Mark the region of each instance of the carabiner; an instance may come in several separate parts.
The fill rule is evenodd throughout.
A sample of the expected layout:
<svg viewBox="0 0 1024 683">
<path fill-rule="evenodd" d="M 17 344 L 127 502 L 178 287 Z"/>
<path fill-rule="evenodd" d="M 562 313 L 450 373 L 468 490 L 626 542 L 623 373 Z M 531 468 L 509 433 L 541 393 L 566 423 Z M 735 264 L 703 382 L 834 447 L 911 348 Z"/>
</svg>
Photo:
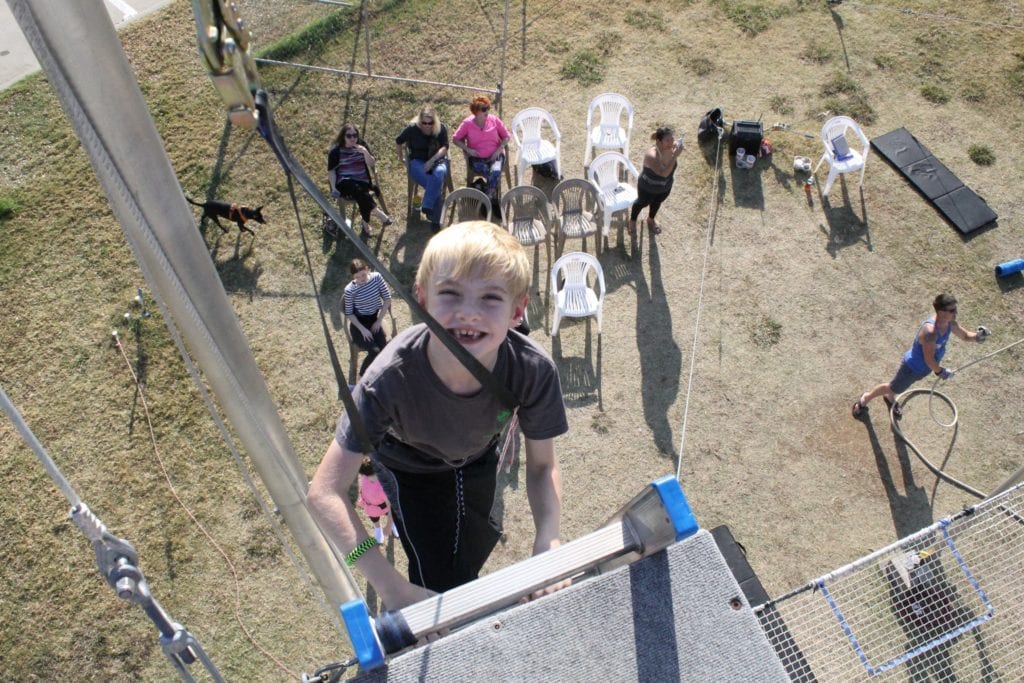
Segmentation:
<svg viewBox="0 0 1024 683">
<path fill-rule="evenodd" d="M 235 3 L 230 0 L 192 0 L 193 12 L 196 23 L 197 48 L 215 87 L 225 104 L 232 124 L 254 129 L 258 122 L 258 114 L 254 100 L 254 94 L 259 88 L 258 75 L 255 63 L 249 51 L 251 35 L 238 13 Z"/>
</svg>

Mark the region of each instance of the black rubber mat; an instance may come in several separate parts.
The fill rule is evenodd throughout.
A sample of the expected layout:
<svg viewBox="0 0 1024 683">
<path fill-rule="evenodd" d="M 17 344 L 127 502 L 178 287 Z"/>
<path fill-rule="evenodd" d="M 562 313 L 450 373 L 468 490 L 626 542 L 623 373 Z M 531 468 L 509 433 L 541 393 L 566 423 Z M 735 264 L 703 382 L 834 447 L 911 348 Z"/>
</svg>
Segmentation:
<svg viewBox="0 0 1024 683">
<path fill-rule="evenodd" d="M 995 221 L 998 216 L 981 197 L 968 187 L 936 158 L 906 128 L 900 128 L 871 140 L 871 145 L 891 164 L 960 231 L 966 234 Z"/>
</svg>

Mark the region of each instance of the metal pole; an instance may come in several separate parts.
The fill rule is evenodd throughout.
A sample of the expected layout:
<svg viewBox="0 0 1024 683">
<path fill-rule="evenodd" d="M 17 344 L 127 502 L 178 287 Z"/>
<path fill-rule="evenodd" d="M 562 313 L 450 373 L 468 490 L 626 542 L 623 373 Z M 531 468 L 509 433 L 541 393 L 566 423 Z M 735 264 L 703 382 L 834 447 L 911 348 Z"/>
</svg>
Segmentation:
<svg viewBox="0 0 1024 683">
<path fill-rule="evenodd" d="M 523 0 L 522 7 L 522 24 L 521 47 L 521 64 L 525 66 L 526 60 L 526 42 L 527 20 L 527 0 Z"/>
<path fill-rule="evenodd" d="M 368 17 L 368 0 L 363 0 L 361 11 L 361 17 L 363 24 L 365 33 L 366 67 L 367 75 L 372 77 L 371 53 L 370 36 Z"/>
<path fill-rule="evenodd" d="M 358 72 L 330 67 L 325 67 L 260 58 L 253 60 L 258 64 L 288 67 L 311 71 L 317 71 L 341 75 L 364 77 L 391 81 L 438 86 L 497 94 L 498 90 L 491 88 L 407 78 Z"/>
<path fill-rule="evenodd" d="M 497 99 L 498 113 L 499 117 L 503 117 L 503 102 L 504 80 L 507 51 L 508 25 L 510 6 L 509 0 L 505 0 L 502 37 L 500 49 L 500 57 L 499 80 L 497 90 L 498 94 Z"/>
<path fill-rule="evenodd" d="M 307 480 L 271 396 L 188 205 L 180 192 L 178 181 L 112 23 L 99 0 L 68 3 L 64 0 L 7 0 L 42 66 L 85 150 L 117 220 L 174 337 L 179 327 L 200 367 L 248 453 L 330 604 L 339 605 L 360 595 L 338 551 L 321 532 L 305 504 Z"/>
</svg>

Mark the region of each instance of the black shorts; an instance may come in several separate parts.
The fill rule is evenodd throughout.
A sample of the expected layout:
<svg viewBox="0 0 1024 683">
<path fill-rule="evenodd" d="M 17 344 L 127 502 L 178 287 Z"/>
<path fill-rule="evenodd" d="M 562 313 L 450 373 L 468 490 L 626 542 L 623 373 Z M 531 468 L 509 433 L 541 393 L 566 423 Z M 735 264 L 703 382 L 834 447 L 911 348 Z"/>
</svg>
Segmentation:
<svg viewBox="0 0 1024 683">
<path fill-rule="evenodd" d="M 408 558 L 408 575 L 411 582 L 437 592 L 442 592 L 476 579 L 501 535 L 500 521 L 492 516 L 496 484 L 497 454 L 495 448 L 490 448 L 479 459 L 461 467 L 435 473 L 410 473 L 389 469 L 375 460 L 373 464 L 379 480 L 389 500 L 393 520 L 399 530 L 399 537 Z"/>
</svg>

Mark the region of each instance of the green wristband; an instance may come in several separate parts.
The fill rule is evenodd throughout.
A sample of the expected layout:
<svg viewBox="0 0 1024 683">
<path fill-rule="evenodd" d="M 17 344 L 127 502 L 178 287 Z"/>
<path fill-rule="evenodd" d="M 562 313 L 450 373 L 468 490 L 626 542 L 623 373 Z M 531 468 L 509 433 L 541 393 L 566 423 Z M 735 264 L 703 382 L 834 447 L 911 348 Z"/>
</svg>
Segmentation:
<svg viewBox="0 0 1024 683">
<path fill-rule="evenodd" d="M 358 544 L 345 558 L 345 564 L 349 567 L 353 567 L 361 556 L 370 549 L 378 545 L 377 539 L 370 537 Z"/>
</svg>

